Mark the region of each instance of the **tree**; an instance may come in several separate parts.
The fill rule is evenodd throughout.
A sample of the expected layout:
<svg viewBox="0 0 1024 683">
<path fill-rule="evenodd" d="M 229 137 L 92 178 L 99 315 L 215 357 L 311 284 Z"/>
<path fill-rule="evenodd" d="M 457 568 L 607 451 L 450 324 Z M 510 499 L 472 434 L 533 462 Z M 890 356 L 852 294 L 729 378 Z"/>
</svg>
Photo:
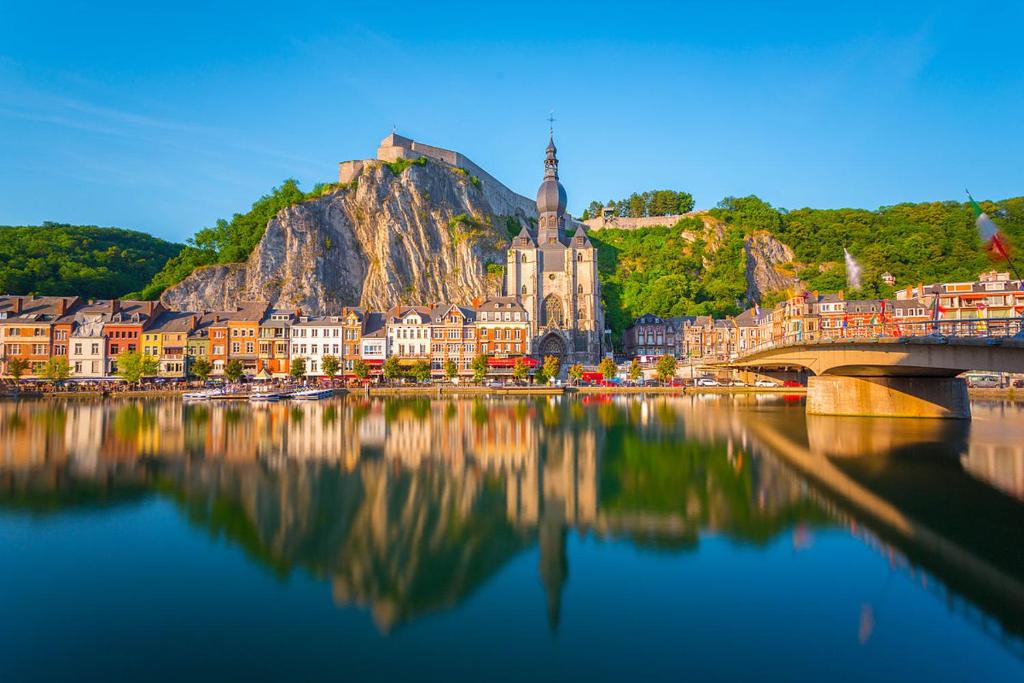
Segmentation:
<svg viewBox="0 0 1024 683">
<path fill-rule="evenodd" d="M 556 356 L 549 355 L 545 357 L 543 366 L 544 372 L 547 377 L 552 379 L 557 378 L 560 370 L 560 359 Z"/>
<path fill-rule="evenodd" d="M 549 375 L 547 375 L 543 366 L 541 366 L 537 371 L 534 376 L 536 384 L 540 385 L 544 385 L 548 383 L 550 379 Z"/>
<path fill-rule="evenodd" d="M 389 381 L 393 381 L 401 376 L 402 370 L 397 356 L 389 356 L 384 362 L 382 366 L 382 372 L 385 379 Z"/>
<path fill-rule="evenodd" d="M 420 360 L 411 368 L 411 375 L 417 382 L 421 383 L 429 381 L 431 377 L 431 365 L 429 361 L 424 360 Z"/>
<path fill-rule="evenodd" d="M 666 354 L 657 361 L 656 368 L 656 374 L 660 382 L 667 382 L 675 376 L 677 365 L 676 359 L 671 355 Z"/>
<path fill-rule="evenodd" d="M 231 382 L 238 382 L 242 377 L 244 373 L 244 368 L 241 361 L 238 359 L 230 359 L 224 369 L 225 377 Z"/>
<path fill-rule="evenodd" d="M 338 373 L 341 368 L 341 364 L 338 358 L 333 355 L 325 355 L 322 360 L 322 366 L 323 374 L 332 380 Z"/>
<path fill-rule="evenodd" d="M 43 374 L 47 379 L 56 382 L 66 380 L 70 374 L 70 366 L 66 357 L 62 356 L 56 356 L 49 359 L 44 367 Z"/>
<path fill-rule="evenodd" d="M 370 366 L 361 359 L 357 359 L 353 365 L 353 373 L 357 379 L 361 382 L 365 381 L 369 376 L 371 371 Z"/>
<path fill-rule="evenodd" d="M 571 365 L 568 369 L 568 376 L 570 380 L 574 383 L 578 384 L 582 379 L 584 371 L 583 366 L 578 363 Z"/>
<path fill-rule="evenodd" d="M 201 380 L 205 382 L 208 378 L 212 371 L 212 366 L 208 359 L 200 356 L 194 359 L 189 366 L 189 372 Z"/>
<path fill-rule="evenodd" d="M 598 364 L 598 370 L 606 381 L 615 377 L 618 369 L 616 364 L 612 358 L 606 357 Z"/>
<path fill-rule="evenodd" d="M 290 376 L 297 381 L 303 381 L 306 374 L 306 358 L 299 356 L 291 360 L 289 371 Z"/>
<path fill-rule="evenodd" d="M 633 193 L 628 199 L 629 217 L 636 218 L 644 217 L 646 211 L 645 200 L 643 196 L 637 193 Z"/>
<path fill-rule="evenodd" d="M 155 375 L 158 369 L 157 360 L 151 356 L 142 354 L 136 351 L 124 351 L 117 356 L 117 374 L 130 384 L 138 384 L 142 378 Z"/>
<path fill-rule="evenodd" d="M 10 359 L 7 364 L 7 369 L 8 373 L 16 382 L 19 381 L 26 370 L 30 369 L 30 363 L 22 358 L 16 357 Z"/>
<path fill-rule="evenodd" d="M 639 362 L 637 358 L 633 358 L 630 364 L 628 372 L 628 376 L 630 380 L 635 382 L 641 378 L 643 373 Z"/>
<path fill-rule="evenodd" d="M 524 382 L 528 375 L 529 369 L 526 363 L 522 357 L 516 359 L 512 372 L 513 379 L 517 382 Z"/>
<path fill-rule="evenodd" d="M 488 356 L 481 354 L 474 358 L 471 364 L 471 368 L 473 372 L 473 378 L 474 382 L 482 382 L 486 376 L 489 368 L 488 365 Z"/>
<path fill-rule="evenodd" d="M 444 364 L 444 371 L 445 375 L 450 382 L 458 375 L 458 368 L 455 362 L 449 359 Z"/>
</svg>

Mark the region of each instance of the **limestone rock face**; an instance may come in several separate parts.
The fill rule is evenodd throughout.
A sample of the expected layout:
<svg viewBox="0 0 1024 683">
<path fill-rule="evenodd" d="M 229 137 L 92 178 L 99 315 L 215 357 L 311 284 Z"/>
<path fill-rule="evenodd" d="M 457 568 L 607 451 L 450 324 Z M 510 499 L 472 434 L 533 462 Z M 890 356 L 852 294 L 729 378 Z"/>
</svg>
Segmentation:
<svg viewBox="0 0 1024 683">
<path fill-rule="evenodd" d="M 745 238 L 744 243 L 747 258 L 746 263 L 747 297 L 748 301 L 760 301 L 765 293 L 796 287 L 798 281 L 795 275 L 784 272 L 781 266 L 793 263 L 794 255 L 792 249 L 766 232 L 759 231 Z"/>
<path fill-rule="evenodd" d="M 509 240 L 510 216 L 516 231 L 536 214 L 527 214 L 528 201 L 489 177 L 476 180 L 453 166 L 432 159 L 421 165 L 412 165 L 397 174 L 384 164 L 368 162 L 354 184 L 282 210 L 268 223 L 263 237 L 246 262 L 202 268 L 164 292 L 160 300 L 171 310 L 225 309 L 243 301 L 266 301 L 277 307 L 296 307 L 311 315 L 337 313 L 346 305 L 359 305 L 379 311 L 400 303 L 469 303 L 473 298 L 499 294 L 501 278 L 487 273 L 487 264 L 503 264 Z"/>
</svg>

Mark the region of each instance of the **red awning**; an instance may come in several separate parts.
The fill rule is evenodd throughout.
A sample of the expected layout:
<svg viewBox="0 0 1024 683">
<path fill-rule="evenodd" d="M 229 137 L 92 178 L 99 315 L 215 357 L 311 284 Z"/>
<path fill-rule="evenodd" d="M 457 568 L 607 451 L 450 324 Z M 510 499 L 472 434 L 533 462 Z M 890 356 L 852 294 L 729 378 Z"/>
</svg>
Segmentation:
<svg viewBox="0 0 1024 683">
<path fill-rule="evenodd" d="M 522 360 L 525 366 L 530 367 L 537 367 L 541 362 L 528 356 L 520 356 L 522 357 L 502 358 L 489 357 L 487 362 L 489 367 L 501 368 L 506 367 L 514 367 L 517 361 Z"/>
</svg>

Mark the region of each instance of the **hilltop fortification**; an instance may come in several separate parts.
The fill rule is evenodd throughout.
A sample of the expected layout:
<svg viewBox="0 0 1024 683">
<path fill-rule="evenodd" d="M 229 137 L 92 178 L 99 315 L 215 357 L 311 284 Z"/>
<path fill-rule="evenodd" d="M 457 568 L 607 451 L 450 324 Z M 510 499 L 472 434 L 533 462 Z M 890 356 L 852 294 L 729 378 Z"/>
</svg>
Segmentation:
<svg viewBox="0 0 1024 683">
<path fill-rule="evenodd" d="M 364 168 L 377 162 L 395 162 L 399 160 L 415 161 L 424 157 L 463 170 L 479 181 L 479 185 L 492 209 L 498 214 L 513 215 L 520 213 L 526 216 L 537 216 L 534 201 L 512 191 L 482 168 L 460 152 L 450 150 L 413 140 L 395 133 L 391 133 L 383 139 L 377 149 L 375 160 L 352 160 L 339 162 L 339 182 L 343 184 L 349 183 L 360 175 Z"/>
</svg>

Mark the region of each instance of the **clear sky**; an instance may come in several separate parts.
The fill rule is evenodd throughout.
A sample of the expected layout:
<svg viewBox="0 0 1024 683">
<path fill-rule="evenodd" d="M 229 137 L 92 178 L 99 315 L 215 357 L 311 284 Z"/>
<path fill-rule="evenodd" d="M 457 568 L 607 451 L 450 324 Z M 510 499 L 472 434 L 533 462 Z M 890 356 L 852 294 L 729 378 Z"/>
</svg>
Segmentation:
<svg viewBox="0 0 1024 683">
<path fill-rule="evenodd" d="M 461 151 L 517 191 L 532 197 L 541 177 L 549 109 L 554 109 L 562 175 L 575 215 L 589 203 L 648 189 L 680 189 L 692 192 L 699 207 L 710 207 L 727 195 L 757 194 L 778 207 L 876 207 L 901 201 L 962 199 L 965 184 L 977 197 L 1000 198 L 1024 193 L 1024 2 L 768 3 L 548 3 L 343 2 L 74 3 L 0 0 L 0 224 L 34 224 L 45 220 L 130 227 L 178 240 L 241 209 L 285 178 L 296 177 L 304 188 L 335 179 L 338 160 L 369 157 L 394 124 L 402 134 Z"/>
</svg>

